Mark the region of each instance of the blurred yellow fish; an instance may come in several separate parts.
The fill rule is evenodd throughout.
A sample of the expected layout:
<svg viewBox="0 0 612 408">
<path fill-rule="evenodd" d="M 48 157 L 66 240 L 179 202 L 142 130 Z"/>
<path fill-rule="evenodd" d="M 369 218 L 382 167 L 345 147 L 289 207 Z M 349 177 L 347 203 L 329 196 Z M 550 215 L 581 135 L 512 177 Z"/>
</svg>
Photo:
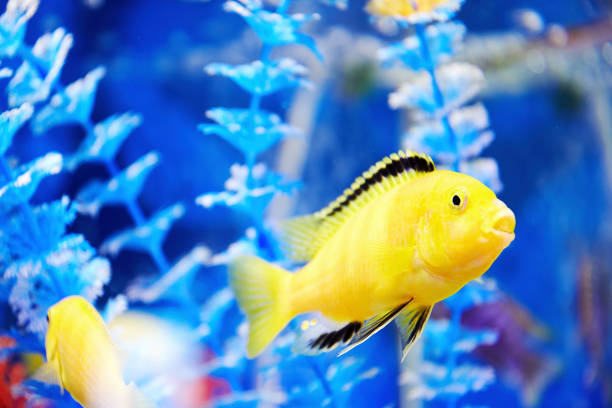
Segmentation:
<svg viewBox="0 0 612 408">
<path fill-rule="evenodd" d="M 452 3 L 448 0 L 370 0 L 366 7 L 366 11 L 376 16 L 399 17 L 408 17 L 411 15 L 418 13 L 430 13 L 440 6 L 446 3 Z"/>
<path fill-rule="evenodd" d="M 47 315 L 49 325 L 45 342 L 47 361 L 34 376 L 36 380 L 59 385 L 62 390 L 66 389 L 76 401 L 87 408 L 142 408 L 155 406 L 132 384 L 126 385 L 123 379 L 118 354 L 102 318 L 95 308 L 86 300 L 79 296 L 69 296 L 49 308 Z"/>
<path fill-rule="evenodd" d="M 240 306 L 247 314 L 249 325 L 247 352 L 249 358 L 258 355 L 294 316 L 317 311 L 337 324 L 337 329 L 319 333 L 304 345 L 302 352 L 317 352 L 345 345 L 343 353 L 364 341 L 394 319 L 399 326 L 404 356 L 425 325 L 434 304 L 452 295 L 467 283 L 482 275 L 514 238 L 515 218 L 513 212 L 486 186 L 470 176 L 446 170 L 437 170 L 429 157 L 412 152 L 399 152 L 377 163 L 354 182 L 350 189 L 324 209 L 312 215 L 288 220 L 281 225 L 281 237 L 283 248 L 290 259 L 297 262 L 310 261 L 300 270 L 293 274 L 255 257 L 240 257 L 230 267 L 230 282 Z M 305 320 L 301 329 L 307 329 L 311 324 Z"/>
</svg>

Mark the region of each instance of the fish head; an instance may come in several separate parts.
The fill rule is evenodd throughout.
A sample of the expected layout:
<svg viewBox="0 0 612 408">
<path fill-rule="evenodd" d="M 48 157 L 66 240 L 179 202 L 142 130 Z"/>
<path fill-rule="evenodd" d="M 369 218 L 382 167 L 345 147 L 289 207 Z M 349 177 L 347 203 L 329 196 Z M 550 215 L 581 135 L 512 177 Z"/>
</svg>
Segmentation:
<svg viewBox="0 0 612 408">
<path fill-rule="evenodd" d="M 63 334 L 67 327 L 72 327 L 75 318 L 84 313 L 87 313 L 92 307 L 85 299 L 80 296 L 68 296 L 48 308 L 47 315 L 48 328 L 45 338 L 45 345 L 47 360 L 51 361 L 60 357 L 57 355 L 58 343 L 63 342 Z"/>
<path fill-rule="evenodd" d="M 420 220 L 418 243 L 420 256 L 426 267 L 438 275 L 452 280 L 464 282 L 474 279 L 483 274 L 514 238 L 515 218 L 513 212 L 484 184 L 472 177 L 459 173 L 444 170 L 440 170 L 430 190 L 422 202 L 423 216 Z"/>
</svg>

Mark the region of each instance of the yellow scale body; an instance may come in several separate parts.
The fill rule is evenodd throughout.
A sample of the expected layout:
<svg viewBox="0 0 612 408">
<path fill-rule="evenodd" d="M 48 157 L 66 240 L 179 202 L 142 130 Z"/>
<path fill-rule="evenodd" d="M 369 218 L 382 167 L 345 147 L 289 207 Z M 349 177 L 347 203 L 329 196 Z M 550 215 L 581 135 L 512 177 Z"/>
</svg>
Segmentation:
<svg viewBox="0 0 612 408">
<path fill-rule="evenodd" d="M 317 310 L 337 321 L 359 321 L 367 319 L 413 298 L 418 304 L 432 304 L 444 299 L 458 291 L 464 284 L 485 272 L 489 265 L 483 265 L 471 271 L 465 271 L 462 278 L 455 276 L 452 280 L 430 273 L 420 260 L 417 240 L 421 217 L 431 205 L 428 199 L 421 201 L 420 197 L 432 196 L 432 189 L 439 178 L 444 178 L 446 172 L 438 171 L 417 179 L 377 199 L 349 220 L 305 267 L 291 277 L 288 291 L 292 294 L 290 307 L 294 315 Z M 324 304 L 321 299 L 328 299 Z"/>
</svg>

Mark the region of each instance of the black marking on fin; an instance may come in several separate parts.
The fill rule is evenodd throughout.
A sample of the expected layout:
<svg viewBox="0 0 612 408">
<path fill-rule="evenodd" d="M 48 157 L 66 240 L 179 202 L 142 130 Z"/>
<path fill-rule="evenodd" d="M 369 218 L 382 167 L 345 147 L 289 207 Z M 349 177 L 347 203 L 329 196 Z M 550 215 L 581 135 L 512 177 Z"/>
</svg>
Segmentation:
<svg viewBox="0 0 612 408">
<path fill-rule="evenodd" d="M 405 357 L 409 350 L 421 333 L 431 313 L 433 306 L 431 305 L 417 305 L 415 306 L 406 308 L 398 315 L 395 321 L 400 333 L 402 349 L 402 361 Z"/>
<path fill-rule="evenodd" d="M 384 166 L 380 167 L 374 172 L 367 177 L 364 177 L 359 185 L 354 187 L 351 192 L 346 195 L 344 200 L 337 203 L 333 208 L 328 208 L 322 217 L 329 217 L 341 211 L 352 202 L 358 198 L 361 194 L 367 191 L 373 185 L 382 182 L 383 178 L 396 176 L 401 173 L 413 170 L 417 172 L 430 172 L 436 169 L 430 158 L 413 153 L 407 157 L 402 151 L 399 155 L 395 155 L 386 162 Z"/>
<path fill-rule="evenodd" d="M 334 347 L 340 343 L 344 343 L 348 341 L 355 334 L 360 330 L 362 323 L 360 322 L 351 322 L 342 328 L 336 331 L 324 333 L 319 336 L 309 344 L 309 347 L 313 349 L 317 349 L 321 350 L 326 349 L 330 349 Z"/>
<path fill-rule="evenodd" d="M 351 186 L 340 196 L 324 208 L 314 214 L 298 217 L 281 222 L 278 230 L 279 246 L 287 258 L 299 263 L 311 260 L 324 245 L 336 234 L 343 224 L 347 222 L 353 214 L 357 213 L 374 200 L 401 185 L 408 182 L 414 178 L 435 170 L 434 163 L 428 156 L 409 151 L 399 151 L 377 162 L 353 182 Z"/>
<path fill-rule="evenodd" d="M 388 324 L 413 300 L 411 300 L 394 308 L 387 312 L 378 315 L 365 321 L 358 333 L 353 337 L 348 345 L 339 354 L 339 356 L 344 354 L 363 342 L 386 326 Z"/>
</svg>

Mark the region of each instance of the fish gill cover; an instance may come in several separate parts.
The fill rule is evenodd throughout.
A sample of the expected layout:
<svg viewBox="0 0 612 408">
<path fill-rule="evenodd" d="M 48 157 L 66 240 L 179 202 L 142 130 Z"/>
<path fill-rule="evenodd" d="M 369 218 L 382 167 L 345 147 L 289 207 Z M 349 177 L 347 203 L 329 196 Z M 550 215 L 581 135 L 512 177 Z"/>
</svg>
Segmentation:
<svg viewBox="0 0 612 408">
<path fill-rule="evenodd" d="M 332 140 L 324 112 L 333 111 L 332 85 L 343 75 L 352 80 L 343 89 L 351 97 L 371 98 L 370 87 L 387 88 L 393 74 L 357 64 L 359 69 L 342 71 L 360 51 L 372 65 L 375 53 L 382 67 L 402 67 L 401 84 L 388 98 L 390 108 L 406 110 L 407 124 L 399 145 L 431 154 L 437 165 L 471 174 L 499 192 L 507 154 L 495 147 L 487 109 L 474 98 L 487 84 L 479 67 L 464 61 L 477 50 L 510 50 L 531 38 L 516 35 L 483 42 L 462 51 L 467 27 L 453 19 L 467 0 L 405 1 L 371 0 L 366 7 L 376 27 L 387 33 L 394 26 L 405 37 L 392 44 L 355 32 L 308 33 L 309 26 L 323 27 L 343 12 L 364 14 L 361 4 L 330 0 L 322 7 L 315 2 L 235 0 L 193 4 L 212 13 L 207 21 L 249 29 L 229 43 L 206 49 L 206 63 L 193 54 L 199 77 L 183 79 L 173 75 L 168 82 L 203 82 L 205 73 L 218 83 L 202 99 L 207 105 L 206 122 L 196 126 L 203 141 L 217 137 L 239 154 L 229 153 L 222 144 L 207 143 L 215 160 L 184 164 L 176 158 L 163 162 L 168 142 L 198 148 L 180 134 L 150 134 L 150 142 L 132 135 L 150 122 L 174 124 L 168 99 L 143 115 L 130 112 L 95 115 L 96 96 L 111 68 L 77 61 L 83 51 L 72 48 L 82 40 L 57 25 L 57 14 L 82 6 L 9 0 L 0 19 L 0 80 L 7 91 L 0 119 L 0 253 L 3 312 L 0 348 L 0 406 L 79 406 L 66 391 L 27 378 L 42 362 L 47 309 L 67 295 L 81 295 L 100 309 L 125 360 L 125 382 L 134 381 L 159 406 L 386 406 L 508 406 L 589 402 L 604 407 L 606 372 L 610 365 L 609 340 L 609 277 L 605 253 L 585 251 L 579 262 L 570 260 L 563 267 L 578 263 L 576 316 L 547 321 L 565 333 L 580 332 L 587 351 L 571 351 L 575 340 L 569 333 L 549 346 L 550 332 L 490 279 L 470 284 L 435 310 L 418 348 L 401 367 L 396 335 L 390 328 L 345 356 L 301 356 L 291 351 L 297 328 L 289 327 L 258 360 L 245 358 L 246 323 L 227 284 L 226 265 L 239 254 L 255 254 L 285 264 L 266 220 L 274 199 L 309 187 L 292 175 L 272 170 L 271 160 L 297 139 L 325 175 L 319 181 L 337 194 L 343 187 L 327 169 L 322 149 L 334 145 L 334 157 L 342 155 L 337 143 L 316 141 L 309 133 L 319 132 Z M 172 231 L 181 221 L 198 224 L 202 213 L 222 214 L 223 228 L 239 231 L 240 239 L 221 250 L 228 240 L 208 236 L 180 240 Z M 226 178 L 223 191 L 205 192 L 194 199 L 189 194 L 148 201 L 143 192 L 153 184 L 162 191 L 164 181 Z M 557 198 L 569 190 L 567 172 L 548 188 L 524 207 L 539 220 L 561 212 Z M 145 16 L 163 5 L 147 2 L 126 24 L 139 28 L 155 23 Z M 370 144 L 345 120 L 335 128 L 353 138 L 340 149 Z M 39 11 L 45 34 L 35 37 L 27 29 L 38 8 L 54 12 L 46 21 Z M 363 171 L 370 164 L 359 154 L 345 154 L 337 160 Z M 292 110 L 310 99 L 315 107 L 311 125 Z M 529 271 L 542 266 L 527 250 L 516 264 Z M 525 59 L 529 68 L 542 69 L 542 57 L 533 51 Z M 88 0 L 84 4 L 102 12 L 111 2 Z M 105 211 L 116 218 L 117 229 L 90 226 L 109 222 Z M 62 135 L 73 132 L 78 143 L 68 149 Z M 592 183 L 590 168 L 577 171 L 583 183 Z M 536 224 L 527 234 L 534 243 L 542 233 Z M 173 170 L 166 180 L 156 174 L 162 165 Z M 525 12 L 520 17 L 533 28 L 537 18 Z M 569 356 L 562 377 L 559 359 L 548 356 Z M 604 60 L 612 55 L 609 41 L 600 52 Z M 387 135 L 385 149 L 397 150 L 394 139 Z M 359 117 L 364 128 L 378 112 Z M 590 198 L 589 211 L 598 212 L 599 201 Z M 117 100 L 128 91 L 110 86 Z M 563 295 L 571 292 L 572 284 L 565 279 Z M 219 108 L 215 99 L 236 101 Z M 486 150 L 499 160 L 479 156 Z M 243 59 L 259 50 L 254 62 Z M 75 180 L 68 189 L 60 180 Z M 196 121 L 183 120 L 195 131 Z M 525 299 L 520 287 L 512 294 Z M 589 223 L 576 220 L 576 230 Z M 209 220 L 211 230 L 222 222 Z M 559 228 L 549 227 L 555 240 Z M 378 118 L 375 129 L 386 129 Z M 165 66 L 163 58 L 150 66 Z M 64 84 L 62 77 L 79 78 Z M 500 75 L 496 87 L 509 77 Z M 304 183 L 313 181 L 305 171 Z M 146 132 L 159 132 L 153 124 Z"/>
</svg>

